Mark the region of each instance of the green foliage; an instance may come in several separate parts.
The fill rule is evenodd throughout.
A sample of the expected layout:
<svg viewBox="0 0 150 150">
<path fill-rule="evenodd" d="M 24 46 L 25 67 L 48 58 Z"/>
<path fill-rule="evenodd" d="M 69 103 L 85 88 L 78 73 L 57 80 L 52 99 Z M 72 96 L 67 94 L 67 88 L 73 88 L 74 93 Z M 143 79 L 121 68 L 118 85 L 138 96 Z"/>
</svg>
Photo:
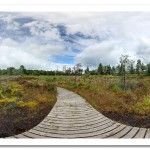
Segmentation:
<svg viewBox="0 0 150 150">
<path fill-rule="evenodd" d="M 141 60 L 139 59 L 137 61 L 136 68 L 136 72 L 139 76 L 140 75 L 141 69 Z"/>
<path fill-rule="evenodd" d="M 85 70 L 85 74 L 88 74 L 86 75 L 90 74 L 89 67 L 87 65 L 87 68 Z"/>
<path fill-rule="evenodd" d="M 134 108 L 136 113 L 139 113 L 144 115 L 148 114 L 147 115 L 149 114 L 150 116 L 150 95 L 146 95 L 148 96 L 145 96 L 143 101 L 136 104 Z"/>
<path fill-rule="evenodd" d="M 125 84 L 125 88 L 127 91 L 130 90 L 132 91 L 137 89 L 141 87 L 142 89 L 142 90 L 146 91 L 147 89 L 145 85 L 135 81 L 129 81 Z M 121 83 L 114 83 L 109 87 L 114 91 L 123 91 L 124 89 L 124 85 Z"/>
<path fill-rule="evenodd" d="M 104 72 L 103 71 L 103 66 L 101 62 L 98 67 L 98 72 L 101 76 Z"/>
<path fill-rule="evenodd" d="M 122 90 L 122 84 L 120 83 L 115 83 L 110 86 L 110 87 L 112 90 L 117 92 Z"/>
<path fill-rule="evenodd" d="M 78 86 L 79 85 L 75 82 L 71 82 L 73 83 L 70 83 L 70 87 L 73 89 L 77 88 Z"/>
<path fill-rule="evenodd" d="M 46 84 L 46 87 L 47 91 L 56 91 L 56 86 L 55 86 L 51 84 Z"/>
<path fill-rule="evenodd" d="M 37 109 L 38 106 L 38 102 L 34 100 L 31 100 L 27 102 L 21 101 L 17 102 L 17 106 L 21 108 L 27 108 L 31 110 Z"/>
<path fill-rule="evenodd" d="M 3 94 L 11 94 L 12 90 L 10 86 L 3 86 L 1 87 L 2 93 Z"/>
<path fill-rule="evenodd" d="M 16 101 L 16 98 L 14 96 L 13 98 L 9 98 L 1 99 L 0 102 L 0 107 L 5 107 L 10 104 L 13 103 L 17 102 Z"/>
<path fill-rule="evenodd" d="M 147 74 L 150 75 L 150 63 L 148 64 L 147 65 Z"/>
<path fill-rule="evenodd" d="M 15 90 L 14 92 L 13 90 L 13 96 L 20 98 L 23 97 L 23 92 L 19 90 Z"/>
<path fill-rule="evenodd" d="M 91 84 L 86 84 L 85 87 L 85 89 L 91 89 Z"/>
</svg>

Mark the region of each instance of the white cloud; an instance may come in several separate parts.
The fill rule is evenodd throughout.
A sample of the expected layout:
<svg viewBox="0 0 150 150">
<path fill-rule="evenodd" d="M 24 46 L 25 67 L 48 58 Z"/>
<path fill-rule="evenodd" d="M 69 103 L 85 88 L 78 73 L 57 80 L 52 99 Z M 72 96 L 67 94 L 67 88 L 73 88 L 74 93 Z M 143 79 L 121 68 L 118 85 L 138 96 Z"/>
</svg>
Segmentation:
<svg viewBox="0 0 150 150">
<path fill-rule="evenodd" d="M 41 45 L 34 43 L 25 41 L 24 43 L 17 43 L 17 42 L 13 40 L 8 38 L 9 39 L 4 39 L 0 44 L 0 57 L 1 59 L 0 68 L 6 68 L 11 66 L 16 67 L 20 67 L 18 66 L 23 65 L 27 68 L 32 69 L 44 69 L 48 70 L 52 69 L 54 64 L 51 60 L 51 56 L 54 55 L 63 53 L 63 46 L 59 45 Z"/>
<path fill-rule="evenodd" d="M 9 29 L 14 30 L 20 29 L 19 28 L 20 26 L 21 25 L 13 20 L 14 19 L 17 17 L 16 14 L 12 14 L 8 13 L 4 14 L 6 13 L 2 13 L 1 12 L 0 17 L 4 22 L 6 25 L 7 30 L 11 30 Z"/>
<path fill-rule="evenodd" d="M 14 48 L 10 48 L 6 46 L 1 46 L 0 49 L 1 54 L 0 55 L 1 59 L 1 63 L 0 65 L 3 69 L 4 68 L 12 66 L 18 67 L 23 64 L 25 66 L 29 68 L 35 67 L 36 68 L 45 67 L 45 66 L 47 62 L 39 59 L 40 58 L 34 57 L 36 56 L 30 55 L 30 54 L 20 50 L 21 49 Z"/>
<path fill-rule="evenodd" d="M 110 64 L 114 65 L 114 64 L 118 63 L 117 62 L 116 58 L 119 58 L 121 54 L 122 52 L 123 54 L 123 50 L 122 48 L 117 45 L 119 45 L 118 41 L 108 41 L 106 42 L 106 41 L 99 44 L 92 45 L 86 48 L 78 55 L 76 57 L 76 61 L 77 63 L 81 63 L 85 66 L 98 66 L 98 65 L 100 62 L 106 64 L 104 65 Z"/>
<path fill-rule="evenodd" d="M 150 29 L 149 31 L 150 23 L 150 12 L 97 12 L 93 13 L 87 12 L 78 13 L 74 12 L 69 13 L 61 12 L 54 13 L 50 12 L 42 13 L 25 13 L 16 13 L 15 14 L 7 13 L 0 16 L 6 23 L 7 29 L 15 30 L 15 33 L 20 28 L 20 24 L 12 20 L 18 17 L 31 17 L 35 20 L 25 24 L 23 27 L 28 27 L 33 37 L 28 37 L 23 43 L 19 43 L 16 41 L 9 38 L 6 39 L 2 37 L 0 43 L 0 54 L 3 58 L 1 62 L 0 67 L 5 66 L 22 64 L 26 65 L 31 68 L 48 68 L 45 66 L 61 66 L 64 64 L 59 64 L 55 63 L 51 60 L 51 56 L 56 55 L 75 55 L 75 63 L 81 63 L 85 66 L 97 66 L 101 62 L 106 65 L 108 64 L 115 65 L 118 61 L 121 54 L 129 54 L 133 60 L 140 58 L 143 62 L 147 63 L 149 62 L 150 54 Z M 60 35 L 59 30 L 55 27 L 60 24 L 66 27 L 67 34 L 74 34 L 80 32 L 85 35 L 93 37 L 93 39 L 88 39 L 80 38 L 75 41 L 78 43 L 66 43 Z M 74 53 L 73 49 L 78 49 L 78 53 Z M 45 45 L 40 41 L 46 40 Z M 67 51 L 64 47 L 68 47 Z M 98 37 L 98 41 L 95 37 Z"/>
<path fill-rule="evenodd" d="M 45 59 L 51 56 L 52 55 L 62 54 L 64 50 L 64 46 L 62 45 L 57 44 L 59 45 L 52 45 L 48 44 L 42 45 L 34 43 L 25 42 L 22 46 L 22 49 L 27 52 L 31 54 L 32 55 L 37 56 L 35 57 L 40 57 L 44 59 L 45 57 Z"/>
<path fill-rule="evenodd" d="M 41 21 L 42 22 L 38 21 L 32 21 L 32 22 L 24 24 L 24 27 L 29 27 L 30 31 L 33 36 L 37 36 L 41 38 L 44 38 L 46 40 L 61 40 L 60 37 L 59 33 L 57 29 L 52 27 L 49 22 Z"/>
<path fill-rule="evenodd" d="M 150 61 L 149 57 L 150 59 L 150 38 L 145 39 L 144 37 L 143 39 L 141 39 L 137 42 L 137 46 L 135 48 L 136 57 L 141 59 L 144 63 L 149 63 Z"/>
<path fill-rule="evenodd" d="M 19 46 L 17 42 L 9 38 L 5 38 L 7 39 L 1 39 L 0 43 L 0 47 L 4 45 L 4 46 L 13 47 Z"/>
</svg>

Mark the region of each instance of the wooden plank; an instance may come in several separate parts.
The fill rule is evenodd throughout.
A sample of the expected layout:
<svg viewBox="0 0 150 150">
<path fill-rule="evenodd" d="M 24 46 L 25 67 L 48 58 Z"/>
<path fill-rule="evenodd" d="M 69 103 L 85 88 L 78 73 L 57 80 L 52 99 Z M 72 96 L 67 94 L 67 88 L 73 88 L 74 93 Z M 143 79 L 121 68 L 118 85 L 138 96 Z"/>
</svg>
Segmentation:
<svg viewBox="0 0 150 150">
<path fill-rule="evenodd" d="M 105 120 L 101 122 L 96 124 L 94 122 L 94 124 L 89 126 L 85 125 L 86 126 L 82 125 L 84 126 L 73 126 L 69 125 L 65 126 L 67 125 L 64 126 L 63 124 L 61 125 L 59 125 L 55 126 L 57 125 L 47 124 L 42 124 L 44 123 L 37 125 L 40 127 L 49 128 L 47 129 L 51 129 L 54 130 L 52 129 L 57 130 L 59 127 L 59 130 L 80 130 L 78 129 L 84 130 L 88 130 L 92 128 L 96 128 L 97 127 L 102 126 L 111 122 L 110 120 Z"/>
<path fill-rule="evenodd" d="M 137 127 L 133 127 L 131 131 L 121 138 L 132 138 L 136 135 L 139 130 L 139 128 Z"/>
<path fill-rule="evenodd" d="M 140 128 L 138 132 L 135 136 L 134 138 L 145 138 L 145 136 L 147 129 L 145 128 Z"/>
<path fill-rule="evenodd" d="M 73 119 L 75 118 L 71 119 L 66 119 L 65 117 L 61 119 L 57 118 L 50 118 L 46 120 L 46 118 L 44 121 L 48 122 L 52 123 L 50 122 L 61 123 L 79 123 L 77 124 L 84 123 L 95 122 L 95 121 L 103 119 L 105 117 L 96 117 L 98 116 L 90 118 L 82 119 Z"/>
<path fill-rule="evenodd" d="M 43 136 L 43 137 L 46 136 L 44 137 L 58 138 L 91 138 L 89 137 L 93 138 L 97 135 L 100 135 L 98 134 L 105 132 L 101 130 L 100 131 L 88 133 L 82 134 L 65 134 L 67 135 L 62 134 L 58 133 L 60 134 L 48 133 L 46 133 L 34 130 L 32 130 L 32 133 Z M 113 128 L 112 126 L 111 130 Z"/>
<path fill-rule="evenodd" d="M 94 114 L 89 114 L 83 115 L 79 114 L 81 115 L 73 114 L 68 115 L 70 114 L 65 114 L 63 115 L 53 115 L 47 116 L 44 120 L 50 119 L 54 119 L 57 118 L 61 120 L 62 119 L 80 119 L 80 120 L 89 118 L 93 118 L 98 115 Z M 102 115 L 100 116 L 98 117 L 105 117 Z"/>
<path fill-rule="evenodd" d="M 45 138 L 47 137 L 43 136 L 31 133 L 30 131 L 26 132 L 25 132 L 21 134 L 29 138 Z"/>
<path fill-rule="evenodd" d="M 114 129 L 107 132 L 99 136 L 102 138 L 105 138 L 114 137 L 112 136 L 116 134 L 125 128 L 126 126 L 127 125 L 123 125 L 119 124 L 121 125 L 116 128 L 114 128 Z"/>
<path fill-rule="evenodd" d="M 67 113 L 65 114 L 70 113 L 74 113 L 79 114 L 84 113 L 82 114 L 86 113 L 85 114 L 89 113 L 87 114 L 96 113 L 94 112 L 96 111 L 92 110 L 87 109 L 89 110 L 84 110 L 70 109 L 72 108 L 68 109 L 65 109 L 65 106 L 64 109 L 60 110 L 58 110 L 58 109 L 53 112 L 55 114 L 60 114 L 65 113 L 63 114 Z"/>
<path fill-rule="evenodd" d="M 97 135 L 93 137 L 98 138 L 103 138 L 105 136 L 103 135 L 115 129 L 121 125 L 118 123 L 114 123 L 110 126 L 109 126 L 102 130 L 98 132 L 97 131 Z"/>
<path fill-rule="evenodd" d="M 18 135 L 13 136 L 16 138 L 30 138 L 22 134 L 18 134 Z"/>
<path fill-rule="evenodd" d="M 53 114 L 46 117 L 45 119 L 58 118 L 65 118 L 63 117 L 68 118 L 72 118 L 83 119 L 89 116 L 90 118 L 91 116 L 91 118 L 96 116 L 103 117 L 105 116 L 96 114 L 91 113 L 93 114 L 89 113 L 84 113 L 86 114 L 82 113 L 84 114 L 80 113 L 65 113 L 57 114 L 53 113 Z"/>
<path fill-rule="evenodd" d="M 13 136 L 9 136 L 11 137 L 6 137 L 6 139 L 17 139 Z"/>
<path fill-rule="evenodd" d="M 150 129 L 147 129 L 146 133 L 145 138 L 150 138 Z"/>
<path fill-rule="evenodd" d="M 79 122 L 81 123 L 77 122 L 69 122 L 71 123 L 67 122 L 53 121 L 48 121 L 50 122 L 45 121 L 47 122 L 44 121 L 41 123 L 48 124 L 46 125 L 51 124 L 58 126 L 58 125 L 61 126 L 62 126 L 62 123 L 65 127 L 65 125 L 68 126 L 68 125 L 72 126 L 76 126 L 80 127 L 85 126 L 89 126 L 95 124 L 97 124 L 103 121 L 104 120 L 109 120 L 111 119 L 103 118 L 101 119 L 99 119 L 92 122 Z"/>
<path fill-rule="evenodd" d="M 48 133 L 61 134 L 66 135 L 79 134 L 92 133 L 97 132 L 106 128 L 106 127 L 110 127 L 108 126 L 112 125 L 111 121 L 110 123 L 104 124 L 104 125 L 93 128 L 91 128 L 87 130 L 83 130 L 79 128 L 78 130 L 69 130 L 64 128 L 60 130 L 60 128 L 59 128 L 55 130 L 51 130 L 48 128 L 40 127 L 38 126 L 34 128 L 34 130 L 38 130 L 39 131 Z"/>
<path fill-rule="evenodd" d="M 133 127 L 128 126 L 127 125 L 124 129 L 117 133 L 109 137 L 110 138 L 120 138 L 127 134 L 132 128 Z"/>
</svg>

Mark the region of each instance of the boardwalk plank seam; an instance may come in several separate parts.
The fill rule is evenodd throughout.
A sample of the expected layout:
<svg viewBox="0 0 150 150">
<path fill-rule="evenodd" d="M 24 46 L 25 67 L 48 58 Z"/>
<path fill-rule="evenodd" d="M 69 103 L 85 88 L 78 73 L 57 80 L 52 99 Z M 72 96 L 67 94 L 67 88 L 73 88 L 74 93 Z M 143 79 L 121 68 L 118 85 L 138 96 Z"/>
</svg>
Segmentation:
<svg viewBox="0 0 150 150">
<path fill-rule="evenodd" d="M 133 138 L 137 135 L 140 130 L 140 128 L 139 128 L 135 135 L 131 138 Z"/>
<path fill-rule="evenodd" d="M 118 138 L 122 138 L 129 133 L 132 129 L 132 128 L 128 130 L 130 131 L 128 131 Z"/>
<path fill-rule="evenodd" d="M 64 130 L 60 129 L 62 130 L 58 129 L 61 131 L 76 131 L 80 129 L 78 128 L 79 129 L 75 128 L 62 127 L 63 129 Z M 110 123 L 112 121 L 106 121 L 108 122 L 104 122 L 101 124 L 99 125 L 103 126 Z M 88 128 L 89 131 L 91 129 L 93 129 L 100 127 L 98 126 L 93 126 L 95 127 Z M 48 126 L 44 126 L 45 129 L 53 130 L 54 129 L 50 129 Z M 83 132 L 84 130 L 88 130 L 87 129 L 87 128 L 83 128 L 82 127 Z M 37 126 L 42 128 L 44 127 L 42 126 Z"/>
<path fill-rule="evenodd" d="M 127 127 L 125 125 L 123 128 L 118 131 L 107 136 L 105 138 L 113 137 L 115 135 L 120 132 Z M 114 130 L 115 130 L 115 129 L 114 128 Z"/>
</svg>

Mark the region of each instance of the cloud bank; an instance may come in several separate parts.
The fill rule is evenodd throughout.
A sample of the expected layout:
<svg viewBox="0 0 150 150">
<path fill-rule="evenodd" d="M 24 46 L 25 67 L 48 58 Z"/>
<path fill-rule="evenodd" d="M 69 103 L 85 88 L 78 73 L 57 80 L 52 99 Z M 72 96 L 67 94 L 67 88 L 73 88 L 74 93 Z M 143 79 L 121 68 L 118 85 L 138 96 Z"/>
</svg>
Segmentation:
<svg viewBox="0 0 150 150">
<path fill-rule="evenodd" d="M 150 12 L 97 12 L 93 13 L 87 12 L 78 13 L 72 12 L 69 13 L 65 12 L 44 12 L 38 13 L 20 12 L 0 12 L 0 19 L 0 68 L 6 68 L 11 66 L 17 68 L 22 65 L 29 69 L 35 69 L 54 70 L 58 68 L 62 69 L 64 65 L 71 67 L 80 62 L 84 67 L 89 66 L 92 68 L 96 68 L 100 62 L 104 64 L 116 65 L 121 54 L 127 54 L 131 56 L 131 58 L 135 60 L 139 58 L 145 63 L 149 63 L 150 53 Z"/>
</svg>

